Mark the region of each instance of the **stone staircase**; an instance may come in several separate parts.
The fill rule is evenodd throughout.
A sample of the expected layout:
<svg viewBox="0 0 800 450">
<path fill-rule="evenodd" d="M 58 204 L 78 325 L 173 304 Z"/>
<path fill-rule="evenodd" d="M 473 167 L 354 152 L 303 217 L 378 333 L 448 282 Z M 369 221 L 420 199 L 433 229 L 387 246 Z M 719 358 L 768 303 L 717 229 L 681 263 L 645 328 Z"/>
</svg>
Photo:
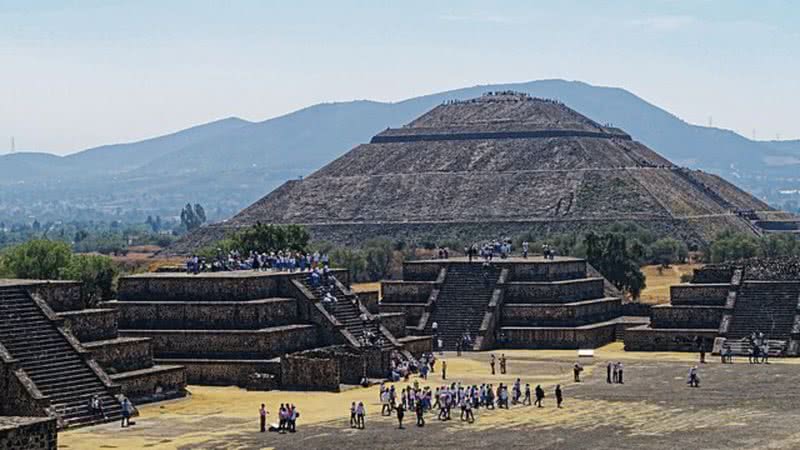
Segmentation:
<svg viewBox="0 0 800 450">
<path fill-rule="evenodd" d="M 719 349 L 715 349 L 715 354 L 719 354 L 721 349 L 726 345 L 730 347 L 731 351 L 734 356 L 749 356 L 752 348 L 752 346 L 748 339 L 725 339 Z M 769 356 L 772 357 L 785 356 L 786 345 L 786 341 L 769 339 L 770 340 L 766 340 L 769 350 Z"/>
<path fill-rule="evenodd" d="M 467 332 L 475 339 L 478 335 L 486 311 L 499 277 L 500 269 L 492 266 L 488 269 L 488 273 L 484 276 L 484 269 L 481 263 L 451 264 L 448 268 L 446 277 L 440 291 L 434 308 L 426 325 L 426 333 L 432 333 L 432 325 L 435 321 L 438 326 L 438 335 L 442 342 L 445 350 L 455 350 L 462 336 Z"/>
<path fill-rule="evenodd" d="M 39 304 L 22 287 L 0 287 L 0 342 L 35 384 L 36 388 L 49 398 L 52 406 L 62 420 L 62 427 L 74 427 L 116 420 L 121 416 L 120 406 L 109 387 L 67 337 L 47 315 Z M 96 394 L 103 401 L 106 417 L 98 416 L 89 411 L 88 402 Z"/>
<path fill-rule="evenodd" d="M 754 333 L 762 332 L 769 339 L 787 341 L 791 339 L 792 330 L 798 310 L 798 301 L 800 301 L 800 282 L 761 282 L 745 281 L 739 291 L 735 302 L 732 321 L 726 337 L 730 339 L 739 339 L 747 337 Z"/>
<path fill-rule="evenodd" d="M 344 325 L 346 330 L 355 337 L 359 343 L 364 342 L 364 336 L 366 331 L 370 331 L 380 338 L 381 342 L 380 348 L 385 351 L 392 350 L 395 346 L 388 337 L 381 330 L 378 322 L 373 320 L 368 322 L 365 327 L 361 318 L 362 312 L 359 308 L 355 295 L 351 292 L 344 292 L 341 287 L 340 283 L 336 282 L 332 293 L 337 299 L 336 304 L 326 308 L 328 312 Z M 307 277 L 302 277 L 302 284 L 313 294 L 316 299 L 321 299 L 325 293 L 325 288 L 321 286 L 312 287 Z"/>
</svg>

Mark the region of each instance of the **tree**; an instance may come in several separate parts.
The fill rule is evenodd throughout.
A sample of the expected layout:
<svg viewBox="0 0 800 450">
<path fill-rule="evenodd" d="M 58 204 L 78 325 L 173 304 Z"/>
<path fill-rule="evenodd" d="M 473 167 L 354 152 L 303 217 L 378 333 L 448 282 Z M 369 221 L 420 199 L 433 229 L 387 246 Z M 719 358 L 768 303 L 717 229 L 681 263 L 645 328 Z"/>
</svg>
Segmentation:
<svg viewBox="0 0 800 450">
<path fill-rule="evenodd" d="M 733 233 L 721 233 L 712 243 L 709 250 L 711 262 L 718 263 L 756 257 L 759 253 L 759 243 L 755 238 L 748 235 Z"/>
<path fill-rule="evenodd" d="M 83 283 L 83 294 L 88 306 L 92 306 L 101 300 L 107 300 L 113 298 L 114 284 L 119 273 L 119 269 L 110 257 L 98 255 L 87 255 L 77 254 L 72 256 L 68 264 L 61 270 L 60 277 L 64 279 L 76 280 Z"/>
<path fill-rule="evenodd" d="M 182 210 L 180 215 L 181 221 L 181 225 L 188 231 L 192 231 L 200 227 L 204 223 L 206 222 L 206 216 L 203 207 L 199 204 L 195 204 L 194 207 L 189 202 Z"/>
<path fill-rule="evenodd" d="M 366 275 L 370 281 L 376 281 L 385 278 L 389 272 L 393 259 L 394 254 L 392 248 L 392 243 L 384 239 L 369 240 L 365 245 L 363 253 L 364 253 Z"/>
<path fill-rule="evenodd" d="M 330 261 L 333 266 L 347 269 L 349 272 L 352 280 L 363 280 L 363 277 L 366 266 L 366 262 L 364 256 L 361 252 L 348 248 L 336 248 L 330 255 Z"/>
<path fill-rule="evenodd" d="M 641 271 L 635 259 L 629 255 L 625 236 L 617 233 L 608 233 L 600 236 L 590 232 L 584 239 L 588 262 L 593 266 L 607 279 L 619 289 L 629 293 L 632 298 L 638 298 L 642 290 L 646 287 L 645 276 Z"/>
<path fill-rule="evenodd" d="M 675 263 L 684 261 L 688 256 L 688 248 L 685 243 L 672 238 L 663 238 L 654 242 L 650 247 L 650 260 L 652 263 L 659 264 L 663 266 L 668 266 Z"/>
<path fill-rule="evenodd" d="M 61 271 L 69 262 L 72 255 L 70 246 L 64 242 L 39 239 L 29 241 L 11 248 L 3 257 L 3 264 L 6 270 L 17 278 L 44 279 L 58 279 Z"/>
<path fill-rule="evenodd" d="M 304 227 L 296 225 L 283 225 L 263 224 L 257 221 L 257 223 L 237 233 L 232 237 L 233 247 L 242 252 L 256 251 L 260 253 L 267 252 L 273 252 L 287 250 L 301 252 L 306 251 L 310 237 Z"/>
</svg>

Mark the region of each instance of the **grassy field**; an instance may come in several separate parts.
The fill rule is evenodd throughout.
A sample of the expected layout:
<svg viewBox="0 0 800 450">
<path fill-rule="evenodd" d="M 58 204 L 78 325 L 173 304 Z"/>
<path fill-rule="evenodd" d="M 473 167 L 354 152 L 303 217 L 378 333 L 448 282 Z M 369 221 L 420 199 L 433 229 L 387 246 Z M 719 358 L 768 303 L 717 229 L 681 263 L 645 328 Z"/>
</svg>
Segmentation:
<svg viewBox="0 0 800 450">
<path fill-rule="evenodd" d="M 659 304 L 669 302 L 670 285 L 680 284 L 681 275 L 686 274 L 692 274 L 694 269 L 699 268 L 701 264 L 679 264 L 660 270 L 658 265 L 644 266 L 642 270 L 646 277 L 647 288 L 641 293 L 641 300 L 644 303 Z"/>
</svg>

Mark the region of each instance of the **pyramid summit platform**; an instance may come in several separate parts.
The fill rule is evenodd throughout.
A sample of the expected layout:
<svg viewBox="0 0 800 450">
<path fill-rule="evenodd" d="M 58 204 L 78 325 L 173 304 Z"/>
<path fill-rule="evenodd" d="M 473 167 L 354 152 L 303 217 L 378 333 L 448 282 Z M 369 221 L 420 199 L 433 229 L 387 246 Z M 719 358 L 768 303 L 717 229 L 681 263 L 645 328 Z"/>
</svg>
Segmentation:
<svg viewBox="0 0 800 450">
<path fill-rule="evenodd" d="M 560 103 L 504 91 L 469 100 L 443 103 L 402 128 L 385 130 L 304 179 L 289 181 L 229 220 L 200 229 L 173 247 L 175 253 L 185 253 L 223 237 L 227 233 L 256 223 L 305 224 L 314 239 L 349 245 L 378 237 L 415 242 L 421 239 L 475 241 L 532 233 L 543 236 L 566 232 L 579 232 L 618 222 L 635 222 L 661 236 L 671 236 L 688 242 L 705 243 L 723 229 L 759 235 L 762 231 L 758 224 L 781 219 L 780 212 L 715 175 L 678 167 L 621 130 L 595 122 Z"/>
</svg>

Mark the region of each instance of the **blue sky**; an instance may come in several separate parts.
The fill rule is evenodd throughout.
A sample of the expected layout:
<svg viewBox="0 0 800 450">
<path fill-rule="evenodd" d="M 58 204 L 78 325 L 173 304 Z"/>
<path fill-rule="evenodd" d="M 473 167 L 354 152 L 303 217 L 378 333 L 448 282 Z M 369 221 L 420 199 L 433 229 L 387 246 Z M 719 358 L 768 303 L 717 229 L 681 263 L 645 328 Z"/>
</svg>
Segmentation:
<svg viewBox="0 0 800 450">
<path fill-rule="evenodd" d="M 141 139 L 232 115 L 259 121 L 319 102 L 369 98 L 388 101 L 477 84 L 561 78 L 624 88 L 694 124 L 713 124 L 751 137 L 754 129 L 758 139 L 800 138 L 800 1 L 493 1 L 333 1 L 46 1 L 0 0 L 0 153 L 8 151 L 10 137 L 15 135 L 18 149 L 68 153 L 96 145 Z"/>
</svg>

